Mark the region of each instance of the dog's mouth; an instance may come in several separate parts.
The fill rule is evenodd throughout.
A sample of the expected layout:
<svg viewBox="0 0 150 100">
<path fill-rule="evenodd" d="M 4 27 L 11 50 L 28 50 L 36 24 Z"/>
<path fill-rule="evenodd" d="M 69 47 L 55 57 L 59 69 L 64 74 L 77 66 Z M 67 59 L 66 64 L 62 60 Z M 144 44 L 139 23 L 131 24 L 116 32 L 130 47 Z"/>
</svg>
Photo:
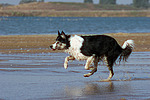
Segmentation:
<svg viewBox="0 0 150 100">
<path fill-rule="evenodd" d="M 57 49 L 53 49 L 51 48 L 52 51 L 55 51 Z"/>
<path fill-rule="evenodd" d="M 57 49 L 54 49 L 52 45 L 51 44 L 50 49 L 54 51 L 55 50 Z"/>
<path fill-rule="evenodd" d="M 56 47 L 55 48 L 52 46 L 50 46 L 50 49 L 54 51 L 55 50 L 64 50 L 66 48 Z"/>
</svg>

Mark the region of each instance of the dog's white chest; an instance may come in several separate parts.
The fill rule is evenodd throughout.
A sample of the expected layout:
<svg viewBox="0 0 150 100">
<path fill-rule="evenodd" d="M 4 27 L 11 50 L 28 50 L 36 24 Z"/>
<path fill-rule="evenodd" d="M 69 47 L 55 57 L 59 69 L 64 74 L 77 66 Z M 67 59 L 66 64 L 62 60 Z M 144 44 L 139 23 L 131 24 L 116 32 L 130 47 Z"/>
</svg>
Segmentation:
<svg viewBox="0 0 150 100">
<path fill-rule="evenodd" d="M 73 56 L 75 59 L 80 60 L 87 60 L 88 56 L 83 55 L 80 50 L 79 50 L 75 48 L 69 48 L 66 52 Z"/>
<path fill-rule="evenodd" d="M 74 57 L 78 60 L 85 60 L 89 57 L 82 54 L 80 49 L 82 46 L 84 39 L 82 37 L 75 35 L 76 36 L 72 36 L 70 39 L 70 46 L 68 50 L 65 51 Z"/>
</svg>

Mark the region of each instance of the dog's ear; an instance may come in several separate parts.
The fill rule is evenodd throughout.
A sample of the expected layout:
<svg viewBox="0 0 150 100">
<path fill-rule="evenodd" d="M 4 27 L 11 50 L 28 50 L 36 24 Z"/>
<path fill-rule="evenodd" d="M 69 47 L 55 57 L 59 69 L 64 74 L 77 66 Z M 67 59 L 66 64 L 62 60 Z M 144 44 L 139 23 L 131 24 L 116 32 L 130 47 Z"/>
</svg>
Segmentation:
<svg viewBox="0 0 150 100">
<path fill-rule="evenodd" d="M 62 35 L 60 33 L 58 29 L 58 36 Z"/>
<path fill-rule="evenodd" d="M 65 33 L 62 31 L 61 33 L 61 37 L 65 39 L 66 37 Z"/>
<path fill-rule="evenodd" d="M 62 30 L 61 35 L 65 35 L 65 34 Z"/>
</svg>

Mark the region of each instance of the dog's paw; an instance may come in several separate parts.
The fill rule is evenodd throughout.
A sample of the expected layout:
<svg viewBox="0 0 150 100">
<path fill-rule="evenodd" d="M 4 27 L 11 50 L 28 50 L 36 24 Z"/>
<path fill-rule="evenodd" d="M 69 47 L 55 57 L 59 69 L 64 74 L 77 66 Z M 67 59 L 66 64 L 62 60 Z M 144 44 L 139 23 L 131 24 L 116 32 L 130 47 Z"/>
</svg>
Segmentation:
<svg viewBox="0 0 150 100">
<path fill-rule="evenodd" d="M 91 66 L 89 67 L 85 67 L 86 70 L 92 70 L 96 67 Z"/>
<path fill-rule="evenodd" d="M 68 68 L 68 64 L 64 63 L 64 68 L 67 69 Z"/>
<path fill-rule="evenodd" d="M 92 75 L 92 73 L 87 73 L 89 74 L 84 74 L 84 77 L 88 77 Z"/>
</svg>

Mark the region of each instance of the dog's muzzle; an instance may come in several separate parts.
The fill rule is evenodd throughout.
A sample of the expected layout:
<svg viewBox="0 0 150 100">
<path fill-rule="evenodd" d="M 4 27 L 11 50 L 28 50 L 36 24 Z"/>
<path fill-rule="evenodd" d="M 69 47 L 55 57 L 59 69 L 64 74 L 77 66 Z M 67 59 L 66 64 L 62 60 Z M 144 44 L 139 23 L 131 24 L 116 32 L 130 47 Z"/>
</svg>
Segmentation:
<svg viewBox="0 0 150 100">
<path fill-rule="evenodd" d="M 50 48 L 52 50 L 57 50 L 53 48 L 53 45 L 51 45 Z"/>
</svg>

